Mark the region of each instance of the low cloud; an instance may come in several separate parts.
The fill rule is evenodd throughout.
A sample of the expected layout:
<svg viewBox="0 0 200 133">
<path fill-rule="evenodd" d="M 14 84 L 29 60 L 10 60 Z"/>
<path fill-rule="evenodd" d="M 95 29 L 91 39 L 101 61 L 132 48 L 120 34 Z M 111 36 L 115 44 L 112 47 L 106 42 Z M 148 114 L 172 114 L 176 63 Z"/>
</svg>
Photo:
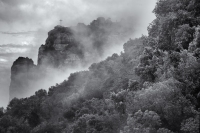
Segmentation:
<svg viewBox="0 0 200 133">
<path fill-rule="evenodd" d="M 0 48 L 0 54 L 4 54 L 17 53 L 25 53 L 27 50 L 27 48 L 7 48 L 3 47 L 5 48 Z"/>
<path fill-rule="evenodd" d="M 32 34 L 36 32 L 37 31 L 29 31 L 15 32 L 9 32 L 1 31 L 2 34 L 15 35 L 23 35 Z"/>
<path fill-rule="evenodd" d="M 3 69 L 0 67 L 0 72 L 3 72 L 6 78 L 5 78 L 7 82 L 4 81 L 2 76 L 0 76 L 1 81 L 0 83 L 3 87 L 0 90 L 0 98 L 8 94 L 8 88 L 9 84 L 8 79 L 10 75 L 4 73 L 4 72 L 9 72 L 12 64 L 15 59 L 19 56 L 23 56 L 31 58 L 36 62 L 37 62 L 38 49 L 41 44 L 44 44 L 48 34 L 47 34 L 54 26 L 59 25 L 61 19 L 63 20 L 62 25 L 67 27 L 76 25 L 78 22 L 84 23 L 87 25 L 95 19 L 99 17 L 111 18 L 112 21 L 119 21 L 124 22 L 124 26 L 125 25 L 133 26 L 135 30 L 133 37 L 137 37 L 143 34 L 147 35 L 147 27 L 149 24 L 155 17 L 152 13 L 156 0 L 42 0 L 0 0 L 0 25 L 1 29 L 0 34 L 0 65 L 4 67 Z M 2 103 L 6 103 L 5 98 L 0 100 L 0 107 Z M 123 49 L 120 47 L 117 51 L 118 52 Z M 116 52 L 116 49 L 114 51 L 112 50 L 109 52 Z M 1 59 L 8 60 L 5 62 Z"/>
<path fill-rule="evenodd" d="M 29 52 L 30 49 L 34 47 L 34 46 L 30 44 L 26 44 L 26 42 L 25 42 L 21 44 L 6 44 L 0 45 L 0 55 L 5 54 L 11 54 L 24 53 Z"/>
</svg>

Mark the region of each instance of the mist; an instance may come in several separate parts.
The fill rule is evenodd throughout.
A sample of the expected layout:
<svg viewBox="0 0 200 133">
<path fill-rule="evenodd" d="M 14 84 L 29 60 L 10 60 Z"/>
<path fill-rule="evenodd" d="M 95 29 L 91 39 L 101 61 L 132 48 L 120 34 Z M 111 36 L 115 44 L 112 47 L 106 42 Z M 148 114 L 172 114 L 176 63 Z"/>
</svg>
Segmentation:
<svg viewBox="0 0 200 133">
<path fill-rule="evenodd" d="M 66 79 L 70 73 L 86 69 L 91 64 L 98 61 L 103 60 L 114 53 L 120 53 L 123 49 L 123 45 L 129 38 L 133 38 L 141 36 L 142 34 L 147 35 L 147 27 L 149 24 L 155 17 L 152 12 L 156 2 L 156 0 L 143 0 L 139 1 L 135 0 L 127 0 L 125 1 L 117 0 L 113 2 L 113 0 L 99 0 L 95 1 L 89 0 L 76 0 L 72 1 L 56 0 L 47 0 L 42 2 L 38 0 L 34 1 L 16 0 L 0 0 L 0 19 L 1 31 L 3 32 L 12 33 L 10 34 L 4 34 L 0 33 L 1 44 L 8 46 L 2 49 L 8 49 L 14 47 L 7 44 L 21 45 L 26 44 L 26 49 L 24 52 L 21 47 L 17 47 L 18 51 L 22 50 L 22 52 L 11 51 L 11 53 L 0 53 L 1 72 L 8 72 L 14 60 L 21 56 L 32 58 L 35 64 L 37 64 L 38 49 L 42 43 L 43 45 L 47 37 L 47 34 L 54 26 L 59 25 L 60 21 L 58 20 L 62 19 L 62 26 L 68 27 L 75 26 L 79 23 L 83 23 L 87 25 L 91 22 L 99 17 L 105 17 L 106 19 L 110 18 L 114 22 L 120 22 L 129 28 L 134 29 L 131 35 L 126 37 L 121 40 L 117 38 L 112 38 L 107 42 L 111 45 L 106 45 L 109 47 L 104 47 L 100 57 L 92 59 L 84 66 L 80 66 L 72 69 L 64 70 L 59 70 L 52 68 L 52 75 L 48 82 L 42 83 L 42 85 L 35 85 L 31 92 L 27 92 L 27 96 L 34 94 L 35 89 L 47 89 L 51 86 L 61 82 Z M 4 74 L 6 82 L 1 80 L 1 95 L 0 106 L 6 106 L 8 102 L 9 81 L 10 73 Z M 92 40 L 88 39 L 88 44 L 90 44 Z M 2 74 L 0 78 L 3 79 L 3 74 Z M 31 33 L 27 31 L 35 31 Z"/>
</svg>

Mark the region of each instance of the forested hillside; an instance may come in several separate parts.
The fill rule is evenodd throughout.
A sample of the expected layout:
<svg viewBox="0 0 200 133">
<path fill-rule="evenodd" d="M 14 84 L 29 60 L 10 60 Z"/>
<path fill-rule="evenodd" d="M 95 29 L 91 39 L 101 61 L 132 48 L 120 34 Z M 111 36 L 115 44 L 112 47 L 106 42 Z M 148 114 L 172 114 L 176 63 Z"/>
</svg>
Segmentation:
<svg viewBox="0 0 200 133">
<path fill-rule="evenodd" d="M 60 84 L 50 87 L 48 92 L 42 89 L 38 91 L 32 97 L 19 99 L 15 98 L 10 102 L 6 110 L 0 110 L 0 132 L 5 133 L 86 133 L 199 133 L 200 87 L 200 0 L 160 0 L 153 11 L 156 15 L 156 19 L 152 22 L 148 28 L 149 36 L 142 36 L 141 38 L 131 39 L 124 44 L 124 51 L 120 55 L 114 54 L 103 61 L 90 66 L 88 71 L 83 71 L 71 74 L 68 79 L 65 80 Z"/>
</svg>

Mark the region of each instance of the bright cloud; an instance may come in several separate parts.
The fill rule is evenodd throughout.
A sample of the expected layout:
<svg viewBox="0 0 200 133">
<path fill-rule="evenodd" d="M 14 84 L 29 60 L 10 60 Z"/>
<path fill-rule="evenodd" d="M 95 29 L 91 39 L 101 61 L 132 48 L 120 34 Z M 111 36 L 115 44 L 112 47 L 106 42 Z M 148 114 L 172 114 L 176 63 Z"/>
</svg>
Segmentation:
<svg viewBox="0 0 200 133">
<path fill-rule="evenodd" d="M 8 60 L 1 58 L 0 59 L 0 63 L 3 62 L 7 62 Z"/>
<path fill-rule="evenodd" d="M 0 54 L 5 54 L 18 53 L 23 53 L 27 51 L 27 48 L 14 48 L 2 47 L 4 48 L 0 47 Z"/>
</svg>

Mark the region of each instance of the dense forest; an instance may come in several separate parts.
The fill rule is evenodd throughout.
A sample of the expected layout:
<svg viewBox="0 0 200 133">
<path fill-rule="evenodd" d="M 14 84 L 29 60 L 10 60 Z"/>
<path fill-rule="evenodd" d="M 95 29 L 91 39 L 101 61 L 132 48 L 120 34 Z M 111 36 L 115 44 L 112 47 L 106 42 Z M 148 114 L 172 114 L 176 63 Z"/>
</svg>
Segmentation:
<svg viewBox="0 0 200 133">
<path fill-rule="evenodd" d="M 12 99 L 6 109 L 0 109 L 0 132 L 3 133 L 199 133 L 200 85 L 200 0 L 159 0 L 153 12 L 155 13 L 156 19 L 149 25 L 148 29 L 149 35 L 135 39 L 131 39 L 124 44 L 124 51 L 120 55 L 114 54 L 101 62 L 92 64 L 87 71 L 83 71 L 74 73 L 61 83 L 54 86 L 50 87 L 48 92 L 42 89 L 38 91 L 32 97 L 18 99 L 16 98 Z"/>
</svg>

